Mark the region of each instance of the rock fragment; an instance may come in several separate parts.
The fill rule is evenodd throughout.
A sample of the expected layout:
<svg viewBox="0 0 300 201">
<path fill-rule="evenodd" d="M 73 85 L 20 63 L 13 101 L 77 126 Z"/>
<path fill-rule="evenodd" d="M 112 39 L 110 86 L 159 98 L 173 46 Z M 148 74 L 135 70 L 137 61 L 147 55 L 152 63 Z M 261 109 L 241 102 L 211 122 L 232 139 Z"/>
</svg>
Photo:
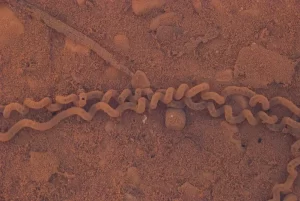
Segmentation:
<svg viewBox="0 0 300 201">
<path fill-rule="evenodd" d="M 69 39 L 70 38 L 66 38 L 65 41 L 65 49 L 67 49 L 72 52 L 88 56 L 90 52 L 90 49 Z"/>
<path fill-rule="evenodd" d="M 76 1 L 78 5 L 82 5 L 86 4 L 86 0 L 76 0 Z"/>
<path fill-rule="evenodd" d="M 131 84 L 134 89 L 140 88 L 144 89 L 142 88 L 149 88 L 150 86 L 150 82 L 146 75 L 143 71 L 137 70 L 133 77 L 132 76 Z"/>
<path fill-rule="evenodd" d="M 168 13 L 164 13 L 160 15 L 159 15 L 151 20 L 150 26 L 150 30 L 153 31 L 158 30 L 156 29 L 160 26 L 168 26 L 166 25 L 172 26 L 176 25 L 180 20 L 180 19 L 179 15 L 174 12 L 166 12 Z"/>
<path fill-rule="evenodd" d="M 134 196 L 130 194 L 126 193 L 124 196 L 124 197 L 123 201 L 138 201 L 138 199 Z"/>
<path fill-rule="evenodd" d="M 199 189 L 188 182 L 185 182 L 183 185 L 178 188 L 178 190 L 182 195 L 183 193 L 183 197 L 188 200 L 197 200 L 199 199 L 200 201 L 202 197 L 203 199 L 203 195 L 202 193 Z"/>
<path fill-rule="evenodd" d="M 127 52 L 130 48 L 129 40 L 127 36 L 123 34 L 119 34 L 115 36 L 114 39 L 114 43 L 115 45 L 120 51 Z"/>
<path fill-rule="evenodd" d="M 110 80 L 117 80 L 121 79 L 122 75 L 122 72 L 115 68 L 111 66 L 106 69 L 104 74 L 105 76 L 106 77 Z"/>
<path fill-rule="evenodd" d="M 166 2 L 166 0 L 132 0 L 132 6 L 133 12 L 137 15 L 142 15 L 148 13 L 154 9 L 157 9 L 163 7 Z"/>
<path fill-rule="evenodd" d="M 202 4 L 201 0 L 191 0 L 193 6 L 195 11 L 198 13 L 200 13 L 202 9 Z"/>
<path fill-rule="evenodd" d="M 185 127 L 186 123 L 186 115 L 184 111 L 182 109 L 168 108 L 165 115 L 165 126 L 169 129 L 173 130 L 177 130 L 177 131 L 181 130 Z"/>
<path fill-rule="evenodd" d="M 129 167 L 126 174 L 126 180 L 127 184 L 131 185 L 135 187 L 138 187 L 140 185 L 141 181 L 139 173 L 137 168 L 135 167 Z"/>
</svg>

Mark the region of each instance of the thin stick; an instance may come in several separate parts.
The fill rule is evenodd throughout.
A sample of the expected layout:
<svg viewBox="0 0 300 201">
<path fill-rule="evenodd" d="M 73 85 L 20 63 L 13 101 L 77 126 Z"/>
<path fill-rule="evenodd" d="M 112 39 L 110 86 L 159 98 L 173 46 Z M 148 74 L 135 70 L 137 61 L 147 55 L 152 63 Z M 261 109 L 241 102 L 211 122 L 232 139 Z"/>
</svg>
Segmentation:
<svg viewBox="0 0 300 201">
<path fill-rule="evenodd" d="M 92 50 L 112 66 L 121 71 L 132 77 L 133 73 L 125 66 L 121 64 L 116 60 L 112 54 L 108 52 L 105 48 L 102 47 L 96 42 L 87 36 L 57 19 L 53 17 L 47 13 L 39 9 L 33 5 L 23 0 L 16 1 L 19 7 L 29 12 L 31 16 L 32 16 L 39 20 L 43 21 L 46 25 L 60 33 L 64 34 L 64 35 L 72 40 L 89 48 Z"/>
</svg>

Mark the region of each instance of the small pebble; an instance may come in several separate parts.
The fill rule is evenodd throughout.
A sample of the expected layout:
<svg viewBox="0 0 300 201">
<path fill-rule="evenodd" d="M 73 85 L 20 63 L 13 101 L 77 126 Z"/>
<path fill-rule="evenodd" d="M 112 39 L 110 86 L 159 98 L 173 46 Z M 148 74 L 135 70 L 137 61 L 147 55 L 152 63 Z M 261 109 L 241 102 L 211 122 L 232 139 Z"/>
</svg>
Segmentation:
<svg viewBox="0 0 300 201">
<path fill-rule="evenodd" d="M 222 13 L 226 11 L 226 10 L 223 5 L 221 0 L 211 0 L 210 4 L 219 12 Z"/>
<path fill-rule="evenodd" d="M 117 80 L 121 79 L 121 77 L 122 73 L 117 69 L 116 68 L 111 66 L 112 67 L 108 67 L 105 71 L 105 73 L 104 73 L 106 78 L 108 78 L 110 80 Z"/>
<path fill-rule="evenodd" d="M 158 9 L 162 7 L 166 2 L 166 0 L 132 0 L 132 8 L 133 12 L 137 15 L 142 15 L 148 13 L 154 9 Z"/>
<path fill-rule="evenodd" d="M 137 70 L 133 77 L 132 76 L 131 84 L 134 89 L 140 88 L 144 89 L 142 88 L 150 88 L 150 82 L 146 75 L 143 71 Z"/>
<path fill-rule="evenodd" d="M 128 169 L 126 175 L 126 180 L 127 184 L 129 184 L 135 187 L 138 187 L 139 186 L 141 181 L 139 173 L 137 168 L 135 167 L 131 167 L 129 168 Z"/>
<path fill-rule="evenodd" d="M 80 5 L 84 5 L 86 2 L 86 0 L 76 0 L 77 4 Z"/>
<path fill-rule="evenodd" d="M 169 12 L 159 15 L 151 20 L 150 26 L 150 30 L 153 31 L 157 30 L 158 27 L 164 25 L 175 25 L 177 24 L 179 20 L 179 16 L 174 12 Z"/>
<path fill-rule="evenodd" d="M 114 43 L 117 48 L 122 51 L 126 52 L 130 49 L 129 40 L 127 36 L 122 34 L 119 34 L 115 36 L 114 39 Z"/>
<path fill-rule="evenodd" d="M 72 52 L 88 56 L 90 52 L 90 49 L 80 44 L 78 44 L 68 38 L 66 38 L 65 41 L 65 48 L 71 51 Z"/>
<path fill-rule="evenodd" d="M 134 196 L 130 194 L 126 193 L 124 196 L 124 197 L 123 201 L 138 201 L 138 199 Z"/>
<path fill-rule="evenodd" d="M 193 4 L 194 10 L 198 13 L 200 13 L 202 8 L 202 5 L 201 0 L 191 0 L 192 2 L 192 6 Z"/>
<path fill-rule="evenodd" d="M 186 122 L 186 115 L 184 111 L 182 109 L 168 108 L 165 115 L 165 125 L 168 129 L 175 130 L 180 130 L 184 129 Z"/>
<path fill-rule="evenodd" d="M 203 198 L 203 195 L 199 189 L 188 182 L 185 182 L 183 185 L 178 188 L 178 191 L 183 194 L 185 198 L 190 199 L 199 199 Z"/>
</svg>

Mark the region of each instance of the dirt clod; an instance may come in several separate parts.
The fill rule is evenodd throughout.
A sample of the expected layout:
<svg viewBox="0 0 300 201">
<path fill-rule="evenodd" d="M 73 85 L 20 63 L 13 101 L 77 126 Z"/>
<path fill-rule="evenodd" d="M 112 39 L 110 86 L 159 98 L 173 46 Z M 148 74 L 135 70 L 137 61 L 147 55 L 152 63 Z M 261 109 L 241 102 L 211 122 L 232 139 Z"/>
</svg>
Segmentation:
<svg viewBox="0 0 300 201">
<path fill-rule="evenodd" d="M 135 187 L 138 187 L 140 185 L 141 181 L 141 180 L 138 169 L 135 167 L 131 167 L 129 168 L 128 169 L 126 174 L 126 178 L 127 184 L 131 185 Z"/>
<path fill-rule="evenodd" d="M 180 20 L 180 19 L 179 15 L 174 12 L 168 12 L 157 16 L 151 20 L 150 26 L 150 30 L 155 31 L 160 26 L 173 26 L 177 24 Z"/>
<path fill-rule="evenodd" d="M 194 8 L 197 13 L 200 13 L 202 9 L 202 4 L 201 0 L 191 0 L 192 4 Z"/>
<path fill-rule="evenodd" d="M 178 188 L 178 191 L 183 194 L 184 198 L 189 200 L 192 199 L 192 200 L 201 199 L 203 196 L 200 190 L 196 187 L 188 182 L 185 182 L 183 185 Z"/>
<path fill-rule="evenodd" d="M 185 127 L 186 121 L 186 115 L 184 111 L 182 109 L 168 108 L 165 115 L 165 125 L 168 129 L 175 130 L 181 130 Z"/>
<path fill-rule="evenodd" d="M 156 9 L 160 8 L 164 5 L 166 1 L 164 0 L 132 0 L 132 6 L 133 12 L 137 15 L 142 15 L 147 13 L 154 9 Z"/>
<path fill-rule="evenodd" d="M 84 55 L 89 55 L 90 51 L 90 49 L 86 47 L 71 40 L 67 38 L 65 40 L 65 48 L 72 52 L 77 53 Z"/>
<path fill-rule="evenodd" d="M 138 201 L 138 199 L 134 196 L 130 194 L 126 193 L 124 196 L 124 197 L 123 201 Z"/>
<path fill-rule="evenodd" d="M 121 51 L 127 52 L 130 48 L 129 40 L 127 36 L 122 34 L 119 34 L 115 36 L 114 39 L 114 43 L 117 48 Z"/>
<path fill-rule="evenodd" d="M 106 77 L 110 80 L 117 80 L 121 79 L 122 75 L 122 72 L 117 69 L 113 67 L 108 67 L 105 71 L 105 77 Z"/>
<path fill-rule="evenodd" d="M 150 86 L 150 82 L 146 75 L 143 71 L 138 70 L 137 72 L 136 70 L 136 72 L 132 78 L 131 83 L 131 84 L 134 89 L 141 88 L 149 88 Z"/>
<path fill-rule="evenodd" d="M 78 5 L 82 5 L 86 4 L 86 0 L 76 0 L 76 1 Z"/>
</svg>

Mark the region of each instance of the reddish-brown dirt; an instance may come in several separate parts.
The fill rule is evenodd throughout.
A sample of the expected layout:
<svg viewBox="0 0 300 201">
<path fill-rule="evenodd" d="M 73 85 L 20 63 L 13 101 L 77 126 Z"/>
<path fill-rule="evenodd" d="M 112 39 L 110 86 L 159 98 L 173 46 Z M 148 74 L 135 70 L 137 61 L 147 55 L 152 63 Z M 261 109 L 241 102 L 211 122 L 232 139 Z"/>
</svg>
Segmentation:
<svg viewBox="0 0 300 201">
<path fill-rule="evenodd" d="M 81 201 L 86 200 L 115 201 L 265 201 L 272 198 L 272 188 L 277 183 L 283 183 L 288 175 L 286 166 L 293 157 L 289 149 L 296 139 L 290 135 L 268 130 L 264 125 L 254 126 L 244 122 L 236 127 L 228 125 L 223 118 L 212 118 L 207 111 L 199 112 L 186 109 L 186 124 L 183 130 L 174 131 L 165 127 L 165 106 L 160 106 L 154 110 L 141 115 L 127 111 L 119 118 L 111 118 L 100 111 L 90 123 L 78 118 L 68 118 L 53 128 L 44 132 L 24 128 L 10 142 L 0 142 L 0 201 Z M 216 92 L 229 85 L 246 86 L 268 97 L 283 96 L 291 100 L 296 104 L 300 104 L 300 78 L 298 61 L 300 57 L 300 0 L 269 1 L 237 0 L 153 0 L 79 0 L 75 1 L 55 0 L 27 0 L 32 4 L 96 41 L 132 72 L 139 70 L 145 72 L 153 89 L 177 87 L 182 83 L 193 85 L 207 81 Z M 5 105 L 14 102 L 22 103 L 25 98 L 39 99 L 75 93 L 80 89 L 87 91 L 115 89 L 120 90 L 131 87 L 131 77 L 110 65 L 89 48 L 74 42 L 23 10 L 0 1 L 0 104 Z M 53 114 L 44 110 L 30 112 L 26 117 L 41 122 L 49 120 Z M 14 112 L 8 120 L 1 116 L 1 133 L 5 131 L 23 116 Z M 296 178 L 292 191 L 300 200 L 300 178 Z M 282 107 L 276 113 L 288 113 Z"/>
</svg>

